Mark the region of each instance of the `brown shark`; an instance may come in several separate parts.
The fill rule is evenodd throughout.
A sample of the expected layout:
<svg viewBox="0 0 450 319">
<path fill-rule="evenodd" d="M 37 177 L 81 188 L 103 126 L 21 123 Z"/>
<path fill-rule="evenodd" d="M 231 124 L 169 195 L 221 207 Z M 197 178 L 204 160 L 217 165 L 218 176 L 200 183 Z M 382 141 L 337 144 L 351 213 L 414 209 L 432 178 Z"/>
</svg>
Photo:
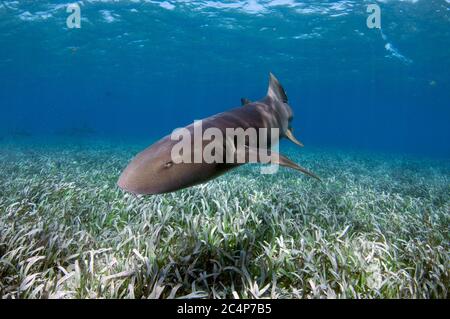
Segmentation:
<svg viewBox="0 0 450 319">
<path fill-rule="evenodd" d="M 204 161 L 187 163 L 186 162 L 174 163 L 171 154 L 172 148 L 179 142 L 168 135 L 141 152 L 128 165 L 119 178 L 118 186 L 124 190 L 136 194 L 157 194 L 170 192 L 202 183 L 214 178 L 242 164 L 225 162 L 209 163 Z M 252 102 L 245 98 L 241 99 L 242 106 L 207 118 L 202 120 L 202 130 L 204 131 L 209 128 L 217 128 L 225 134 L 226 128 L 241 128 L 245 130 L 249 128 L 266 128 L 268 133 L 267 140 L 270 141 L 270 132 L 272 128 L 279 129 L 280 137 L 285 137 L 300 146 L 304 145 L 295 138 L 292 132 L 291 124 L 293 113 L 289 105 L 287 96 L 282 86 L 272 73 L 270 73 L 269 88 L 266 96 L 258 101 Z M 310 176 L 319 179 L 316 175 L 278 153 L 271 163 L 276 164 L 297 170 Z M 258 154 L 258 150 L 246 144 L 246 152 Z M 191 124 L 185 128 L 193 135 L 195 126 Z M 252 161 L 245 158 L 247 163 Z M 271 147 L 270 142 L 267 148 Z"/>
</svg>

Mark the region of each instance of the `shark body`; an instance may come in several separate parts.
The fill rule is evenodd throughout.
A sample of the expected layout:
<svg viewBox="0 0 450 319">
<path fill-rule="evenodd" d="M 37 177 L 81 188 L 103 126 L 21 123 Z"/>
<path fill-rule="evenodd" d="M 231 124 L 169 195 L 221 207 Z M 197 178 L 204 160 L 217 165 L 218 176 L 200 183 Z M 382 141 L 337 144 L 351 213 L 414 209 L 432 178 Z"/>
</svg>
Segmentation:
<svg viewBox="0 0 450 319">
<path fill-rule="evenodd" d="M 196 163 L 174 163 L 171 154 L 172 148 L 179 142 L 173 139 L 168 135 L 136 155 L 122 173 L 118 181 L 118 186 L 124 190 L 136 194 L 155 194 L 166 193 L 203 183 L 221 175 L 242 164 L 234 163 L 208 163 L 204 162 Z M 272 73 L 270 73 L 269 86 L 266 96 L 258 101 L 252 102 L 246 98 L 241 99 L 242 106 L 222 113 L 217 114 L 202 120 L 202 127 L 203 131 L 209 128 L 217 128 L 225 134 L 226 128 L 241 128 L 245 130 L 249 128 L 266 128 L 268 133 L 267 140 L 270 148 L 271 128 L 277 128 L 281 137 L 287 138 L 299 146 L 304 146 L 293 135 L 291 125 L 293 114 L 292 110 L 288 103 L 288 98 L 282 86 Z M 319 179 L 316 175 L 278 153 L 276 164 L 297 170 L 310 176 Z M 246 153 L 257 153 L 258 149 L 246 146 Z M 195 126 L 191 124 L 185 128 L 193 135 Z"/>
</svg>

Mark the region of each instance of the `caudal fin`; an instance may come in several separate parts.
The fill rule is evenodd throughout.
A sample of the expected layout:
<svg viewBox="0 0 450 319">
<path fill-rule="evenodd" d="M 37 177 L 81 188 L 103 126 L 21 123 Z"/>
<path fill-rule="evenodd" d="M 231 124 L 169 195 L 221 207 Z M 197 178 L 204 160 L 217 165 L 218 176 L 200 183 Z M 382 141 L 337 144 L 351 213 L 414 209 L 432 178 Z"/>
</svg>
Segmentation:
<svg viewBox="0 0 450 319">
<path fill-rule="evenodd" d="M 288 101 L 288 98 L 284 89 L 275 76 L 271 73 L 270 72 L 269 79 L 269 86 L 268 90 L 267 95 L 272 97 L 272 98 L 280 100 L 285 103 L 289 102 Z"/>
</svg>

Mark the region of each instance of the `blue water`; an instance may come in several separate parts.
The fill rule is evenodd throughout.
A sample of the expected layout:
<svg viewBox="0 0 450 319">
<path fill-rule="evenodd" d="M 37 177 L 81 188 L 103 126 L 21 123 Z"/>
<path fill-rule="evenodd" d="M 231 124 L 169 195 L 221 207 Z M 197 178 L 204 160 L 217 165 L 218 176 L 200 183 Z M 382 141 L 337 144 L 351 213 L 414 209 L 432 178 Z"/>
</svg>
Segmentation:
<svg viewBox="0 0 450 319">
<path fill-rule="evenodd" d="M 267 0 L 241 1 L 198 0 L 190 1 L 86 1 L 79 1 L 82 19 L 80 29 L 67 29 L 67 1 L 0 1 L 0 138 L 89 134 L 90 138 L 103 137 L 153 140 L 193 121 L 239 105 L 240 98 L 259 99 L 266 94 L 269 70 L 273 72 L 284 86 L 295 114 L 293 125 L 299 138 L 308 147 L 362 149 L 443 157 L 450 157 L 450 49 L 450 0 L 322 1 Z M 368 29 L 366 6 L 374 2 L 381 7 L 381 29 Z"/>
</svg>

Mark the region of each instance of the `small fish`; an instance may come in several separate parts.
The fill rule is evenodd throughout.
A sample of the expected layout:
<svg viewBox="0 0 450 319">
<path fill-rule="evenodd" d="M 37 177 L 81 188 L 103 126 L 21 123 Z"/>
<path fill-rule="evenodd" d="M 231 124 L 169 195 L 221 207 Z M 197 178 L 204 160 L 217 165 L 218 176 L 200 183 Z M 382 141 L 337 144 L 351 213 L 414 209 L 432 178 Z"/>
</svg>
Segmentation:
<svg viewBox="0 0 450 319">
<path fill-rule="evenodd" d="M 207 163 L 203 161 L 199 163 L 174 163 L 171 157 L 172 148 L 179 142 L 174 140 L 168 135 L 138 154 L 125 169 L 118 180 L 118 186 L 124 190 L 136 194 L 154 194 L 167 193 L 206 182 L 240 165 L 236 163 Z M 245 98 L 241 99 L 242 106 L 201 120 L 203 124 L 202 131 L 212 127 L 220 129 L 224 134 L 227 128 L 241 128 L 245 130 L 249 128 L 267 128 L 269 133 L 271 128 L 279 128 L 280 136 L 288 139 L 299 146 L 304 146 L 293 134 L 291 124 L 293 117 L 293 113 L 288 103 L 288 99 L 284 89 L 274 75 L 270 72 L 269 87 L 266 96 L 259 101 L 253 102 Z M 316 175 L 280 154 L 278 154 L 276 162 L 271 163 L 294 169 L 315 178 L 319 179 Z M 246 153 L 256 155 L 259 150 L 246 145 Z M 194 132 L 194 124 L 185 127 L 193 136 Z"/>
</svg>

